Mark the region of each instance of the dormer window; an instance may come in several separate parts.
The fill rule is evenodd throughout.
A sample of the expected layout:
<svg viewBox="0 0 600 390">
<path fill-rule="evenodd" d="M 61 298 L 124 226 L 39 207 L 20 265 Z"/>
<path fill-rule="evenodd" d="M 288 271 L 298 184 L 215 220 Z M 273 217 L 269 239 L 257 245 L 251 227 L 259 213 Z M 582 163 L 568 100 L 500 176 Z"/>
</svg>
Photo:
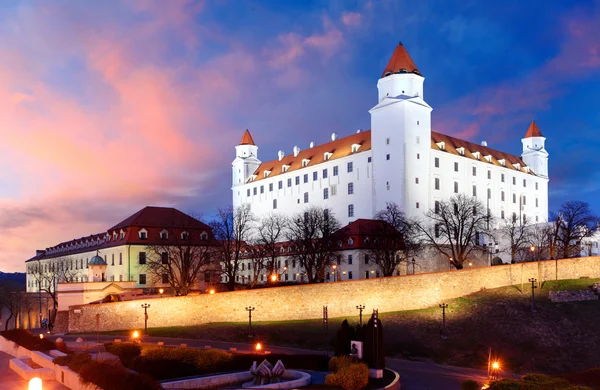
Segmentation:
<svg viewBox="0 0 600 390">
<path fill-rule="evenodd" d="M 201 238 L 201 240 L 208 240 L 208 234 L 204 231 L 203 231 L 200 236 Z"/>
<path fill-rule="evenodd" d="M 475 159 L 480 160 L 480 152 L 474 152 L 472 153 L 475 158 Z"/>
<path fill-rule="evenodd" d="M 515 168 L 515 169 L 520 171 L 521 167 L 520 163 L 516 163 L 514 164 L 513 164 Z"/>
<path fill-rule="evenodd" d="M 160 239 L 163 240 L 167 240 L 168 238 L 168 231 L 166 230 L 162 230 L 160 233 Z"/>
<path fill-rule="evenodd" d="M 286 164 L 282 165 L 282 172 L 284 173 L 288 171 L 290 167 L 290 165 L 284 165 Z"/>
<path fill-rule="evenodd" d="M 271 171 L 269 170 L 265 170 L 264 173 L 264 178 L 268 177 L 271 173 Z"/>
<path fill-rule="evenodd" d="M 309 165 L 310 161 L 310 159 L 303 159 L 302 162 L 302 167 L 307 167 Z"/>
<path fill-rule="evenodd" d="M 352 153 L 356 153 L 360 149 L 361 145 L 359 144 L 352 144 L 351 149 Z"/>
<path fill-rule="evenodd" d="M 443 142 L 439 142 L 435 144 L 441 149 L 439 150 L 445 150 L 445 142 L 441 141 Z"/>
<path fill-rule="evenodd" d="M 354 242 L 352 238 L 349 238 L 348 241 L 347 240 L 349 246 L 352 246 Z"/>
<path fill-rule="evenodd" d="M 506 162 L 505 159 L 501 159 L 497 161 L 503 166 L 506 166 Z"/>
<path fill-rule="evenodd" d="M 285 248 L 283 247 L 280 248 L 280 253 L 285 253 Z"/>
<path fill-rule="evenodd" d="M 255 181 L 257 177 L 258 176 L 254 174 L 249 177 L 249 181 Z"/>
<path fill-rule="evenodd" d="M 113 232 L 113 241 L 116 241 L 117 239 L 117 233 L 115 232 Z"/>
<path fill-rule="evenodd" d="M 483 157 L 489 162 L 493 161 L 492 160 L 492 156 L 491 155 L 487 155 Z"/>
<path fill-rule="evenodd" d="M 189 233 L 186 231 L 185 231 L 181 233 L 181 239 L 185 241 L 187 241 L 189 238 Z"/>
<path fill-rule="evenodd" d="M 324 160 L 327 161 L 332 157 L 332 153 L 328 152 L 325 152 L 324 155 Z"/>
<path fill-rule="evenodd" d="M 456 149 L 460 155 L 464 156 L 465 151 L 464 147 L 461 147 Z"/>
<path fill-rule="evenodd" d="M 147 230 L 143 229 L 141 229 L 138 233 L 139 238 L 142 240 L 146 240 L 148 236 Z"/>
<path fill-rule="evenodd" d="M 530 171 L 530 167 L 528 166 L 524 166 L 523 168 L 525 172 L 529 173 Z"/>
</svg>

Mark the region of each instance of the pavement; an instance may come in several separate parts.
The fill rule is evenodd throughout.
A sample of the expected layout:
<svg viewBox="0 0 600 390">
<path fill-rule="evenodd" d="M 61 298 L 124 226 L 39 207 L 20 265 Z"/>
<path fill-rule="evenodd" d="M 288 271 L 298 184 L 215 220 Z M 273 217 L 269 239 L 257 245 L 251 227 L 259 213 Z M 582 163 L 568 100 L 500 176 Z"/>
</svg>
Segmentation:
<svg viewBox="0 0 600 390">
<path fill-rule="evenodd" d="M 482 384 L 487 382 L 487 370 L 479 370 L 470 368 L 442 365 L 429 362 L 421 362 L 390 358 L 386 358 L 386 366 L 400 374 L 402 390 L 458 390 L 462 381 L 469 379 L 475 380 Z M 142 336 L 142 342 L 148 344 L 156 344 L 162 341 L 164 345 L 175 346 L 185 344 L 189 347 L 200 348 L 207 346 L 218 349 L 227 350 L 231 348 L 236 348 L 237 352 L 251 352 L 255 349 L 253 344 L 243 343 L 224 342 L 209 340 Z M 119 338 L 123 342 L 132 341 L 128 336 L 114 336 L 86 334 L 87 335 L 54 335 L 48 336 L 53 339 L 60 337 L 67 343 L 72 344 L 79 337 L 83 337 L 85 346 L 89 347 L 97 343 L 111 342 Z M 322 351 L 265 345 L 264 350 L 274 353 L 295 354 L 326 354 Z M 509 373 L 501 373 L 501 377 L 518 377 L 517 375 Z"/>
<path fill-rule="evenodd" d="M 26 390 L 28 387 L 28 381 L 23 379 L 17 374 L 9 368 L 9 361 L 14 357 L 0 351 L 0 390 Z M 68 390 L 68 388 L 55 381 L 43 381 L 43 390 Z"/>
</svg>

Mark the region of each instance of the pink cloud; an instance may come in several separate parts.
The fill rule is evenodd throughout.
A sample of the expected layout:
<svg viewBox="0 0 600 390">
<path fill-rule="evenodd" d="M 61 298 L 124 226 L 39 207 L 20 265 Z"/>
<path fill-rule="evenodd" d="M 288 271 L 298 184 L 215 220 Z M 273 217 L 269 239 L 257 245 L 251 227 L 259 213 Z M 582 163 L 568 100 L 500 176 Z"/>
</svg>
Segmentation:
<svg viewBox="0 0 600 390">
<path fill-rule="evenodd" d="M 360 13 L 354 12 L 343 12 L 341 19 L 342 23 L 347 27 L 357 27 L 361 25 L 362 20 L 362 16 Z"/>
</svg>

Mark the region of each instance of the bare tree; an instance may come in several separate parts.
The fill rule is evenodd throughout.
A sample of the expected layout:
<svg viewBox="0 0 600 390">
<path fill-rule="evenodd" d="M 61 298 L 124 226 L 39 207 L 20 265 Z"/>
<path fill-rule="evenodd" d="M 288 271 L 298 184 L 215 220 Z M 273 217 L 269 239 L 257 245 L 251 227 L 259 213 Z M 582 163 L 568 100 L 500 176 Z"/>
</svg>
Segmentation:
<svg viewBox="0 0 600 390">
<path fill-rule="evenodd" d="M 253 240 L 250 244 L 245 246 L 244 253 L 248 255 L 244 256 L 249 260 L 247 265 L 250 272 L 251 270 L 251 277 L 247 285 L 250 288 L 255 288 L 258 284 L 259 278 L 263 270 L 267 269 L 267 265 L 270 258 L 270 256 L 263 248 L 260 244 L 258 240 Z"/>
<path fill-rule="evenodd" d="M 221 261 L 222 273 L 227 279 L 227 288 L 233 292 L 239 271 L 240 263 L 246 243 L 250 238 L 254 217 L 250 209 L 249 205 L 246 204 L 235 209 L 231 206 L 219 209 L 215 220 L 210 224 L 213 230 L 215 237 L 219 242 L 218 249 L 215 256 Z"/>
<path fill-rule="evenodd" d="M 277 265 L 276 261 L 279 256 L 279 242 L 282 241 L 287 233 L 288 223 L 288 219 L 283 215 L 275 213 L 268 214 L 259 221 L 256 231 L 255 247 L 260 251 L 265 261 L 266 270 L 269 275 L 277 273 Z"/>
<path fill-rule="evenodd" d="M 11 320 L 16 319 L 19 313 L 19 307 L 18 294 L 22 289 L 14 283 L 9 282 L 5 281 L 0 284 L 0 311 L 6 311 L 8 314 L 8 316 L 4 322 L 5 330 L 8 330 L 9 325 Z"/>
<path fill-rule="evenodd" d="M 213 264 L 212 259 L 215 250 L 216 242 L 210 233 L 202 229 L 182 226 L 176 229 L 164 229 L 168 231 L 163 233 L 162 242 L 146 246 L 149 253 L 146 266 L 153 284 L 164 283 L 168 284 L 178 296 L 188 295 L 191 290 L 202 281 L 206 272 L 210 273 Z"/>
<path fill-rule="evenodd" d="M 83 279 L 81 273 L 83 269 L 83 264 L 78 265 L 77 260 L 64 257 L 46 259 L 43 265 L 38 259 L 37 264 L 32 266 L 32 275 L 37 285 L 38 292 L 45 293 L 52 298 L 54 311 L 58 306 L 58 298 L 56 288 L 57 283 L 73 283 L 79 281 L 79 277 Z"/>
<path fill-rule="evenodd" d="M 336 233 L 340 227 L 339 221 L 326 209 L 314 206 L 308 208 L 291 218 L 287 232 L 287 236 L 293 247 L 292 253 L 292 257 L 298 260 L 300 266 L 306 274 L 309 283 L 324 282 L 325 278 L 325 268 L 334 262 L 338 255 L 334 242 Z"/>
<path fill-rule="evenodd" d="M 501 236 L 508 240 L 508 247 L 504 250 L 511 255 L 511 264 L 516 262 L 517 255 L 523 255 L 528 248 L 531 241 L 530 232 L 531 227 L 527 225 L 526 219 L 521 225 L 516 219 L 512 219 L 501 225 L 500 232 Z"/>
<path fill-rule="evenodd" d="M 558 236 L 558 241 L 560 242 L 562 251 L 562 257 L 566 258 L 579 255 L 581 240 L 594 234 L 597 228 L 598 223 L 598 219 L 592 212 L 588 203 L 581 201 L 569 201 L 562 204 L 558 212 L 556 220 L 560 228 L 560 232 Z"/>
<path fill-rule="evenodd" d="M 418 228 L 418 222 L 410 219 L 402 212 L 396 203 L 386 203 L 386 210 L 381 210 L 376 213 L 372 233 L 372 242 L 369 252 L 372 256 L 373 260 L 384 276 L 393 276 L 393 273 L 402 262 L 406 262 L 410 257 L 415 256 L 422 250 L 421 234 Z"/>
<path fill-rule="evenodd" d="M 546 258 L 552 258 L 550 251 L 553 235 L 554 237 L 554 229 L 555 225 L 552 223 L 539 223 L 541 224 L 536 224 L 530 227 L 530 231 L 528 235 L 528 245 L 534 249 L 529 251 L 530 256 L 532 256 L 532 260 L 537 261 Z"/>
<path fill-rule="evenodd" d="M 447 258 L 456 269 L 462 269 L 465 261 L 470 257 L 474 249 L 483 249 L 479 244 L 479 237 L 489 234 L 488 229 L 491 218 L 483 204 L 474 197 L 470 197 L 464 194 L 458 194 L 445 201 L 437 202 L 435 208 L 429 210 L 426 214 L 427 220 L 418 224 L 419 228 L 423 235 L 424 243 L 430 246 Z"/>
</svg>

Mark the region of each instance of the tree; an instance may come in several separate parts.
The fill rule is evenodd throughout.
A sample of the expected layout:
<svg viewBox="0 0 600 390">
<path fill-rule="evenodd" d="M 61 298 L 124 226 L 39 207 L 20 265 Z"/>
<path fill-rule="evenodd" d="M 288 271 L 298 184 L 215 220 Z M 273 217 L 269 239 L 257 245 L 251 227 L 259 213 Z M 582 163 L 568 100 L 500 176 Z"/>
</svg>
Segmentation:
<svg viewBox="0 0 600 390">
<path fill-rule="evenodd" d="M 278 243 L 284 238 L 287 232 L 288 224 L 288 219 L 281 214 L 273 213 L 268 214 L 259 221 L 256 231 L 256 235 L 255 246 L 265 260 L 265 265 L 268 275 L 277 273 L 276 261 L 279 256 L 279 247 Z"/>
<path fill-rule="evenodd" d="M 588 203 L 581 201 L 569 201 L 562 204 L 558 212 L 555 223 L 559 226 L 560 232 L 558 236 L 562 251 L 562 257 L 567 258 L 575 255 L 579 255 L 581 242 L 583 238 L 590 237 L 596 231 L 598 223 L 598 218 L 592 213 Z"/>
<path fill-rule="evenodd" d="M 73 283 L 78 281 L 81 276 L 81 271 L 78 267 L 77 260 L 61 257 L 48 259 L 44 265 L 39 259 L 36 264 L 32 266 L 32 275 L 38 289 L 38 292 L 48 294 L 51 298 L 53 302 L 53 307 L 55 311 L 58 306 L 58 298 L 56 288 L 57 283 Z"/>
<path fill-rule="evenodd" d="M 428 245 L 447 258 L 456 269 L 462 269 L 464 263 L 475 249 L 482 248 L 479 244 L 479 239 L 482 234 L 489 234 L 488 227 L 492 217 L 487 214 L 485 206 L 474 197 L 470 197 L 464 194 L 458 194 L 445 201 L 437 202 L 435 208 L 429 210 L 426 214 L 426 220 L 420 222 L 418 226 L 423 236 L 423 242 Z"/>
<path fill-rule="evenodd" d="M 422 242 L 417 221 L 408 219 L 395 203 L 386 203 L 386 210 L 381 210 L 375 214 L 375 222 L 373 225 L 373 246 L 369 251 L 374 261 L 384 276 L 393 276 L 393 273 L 402 262 L 406 262 L 410 257 L 415 256 L 422 250 Z"/>
<path fill-rule="evenodd" d="M 19 302 L 18 295 L 22 289 L 17 285 L 9 281 L 3 281 L 0 285 L 0 312 L 6 311 L 8 314 L 8 316 L 4 322 L 4 327 L 7 331 L 11 320 L 16 319 L 19 313 Z"/>
<path fill-rule="evenodd" d="M 215 254 L 221 263 L 222 273 L 227 279 L 227 287 L 230 291 L 234 290 L 235 285 L 243 252 L 246 242 L 250 237 L 252 230 L 254 218 L 249 205 L 246 204 L 235 209 L 231 206 L 219 209 L 215 220 L 210 224 L 213 230 L 215 237 L 218 241 L 218 249 Z"/>
<path fill-rule="evenodd" d="M 203 277 L 210 269 L 213 264 L 212 257 L 215 250 L 216 243 L 211 234 L 205 230 L 188 226 L 182 226 L 176 229 L 168 229 L 161 243 L 147 245 L 148 255 L 146 267 L 153 283 L 168 283 L 177 295 L 183 296 L 188 295 L 195 285 L 203 281 Z"/>
<path fill-rule="evenodd" d="M 550 253 L 551 245 L 553 241 L 555 224 L 551 223 L 539 223 L 531 226 L 528 236 L 528 245 L 534 249 L 529 251 L 533 261 L 538 261 L 544 258 L 554 258 Z"/>
<path fill-rule="evenodd" d="M 522 225 L 515 219 L 511 219 L 504 224 L 500 229 L 500 233 L 509 243 L 506 251 L 511 255 L 511 264 L 516 262 L 517 255 L 523 255 L 528 248 L 531 241 L 530 233 L 529 231 L 531 227 L 527 225 L 525 220 Z"/>
<path fill-rule="evenodd" d="M 320 207 L 312 206 L 297 214 L 291 218 L 287 232 L 288 241 L 293 245 L 292 257 L 298 260 L 299 266 L 306 274 L 309 283 L 324 282 L 325 276 L 325 268 L 337 258 L 337 252 L 333 243 L 336 234 L 340 227 L 340 223 L 328 210 Z"/>
</svg>

